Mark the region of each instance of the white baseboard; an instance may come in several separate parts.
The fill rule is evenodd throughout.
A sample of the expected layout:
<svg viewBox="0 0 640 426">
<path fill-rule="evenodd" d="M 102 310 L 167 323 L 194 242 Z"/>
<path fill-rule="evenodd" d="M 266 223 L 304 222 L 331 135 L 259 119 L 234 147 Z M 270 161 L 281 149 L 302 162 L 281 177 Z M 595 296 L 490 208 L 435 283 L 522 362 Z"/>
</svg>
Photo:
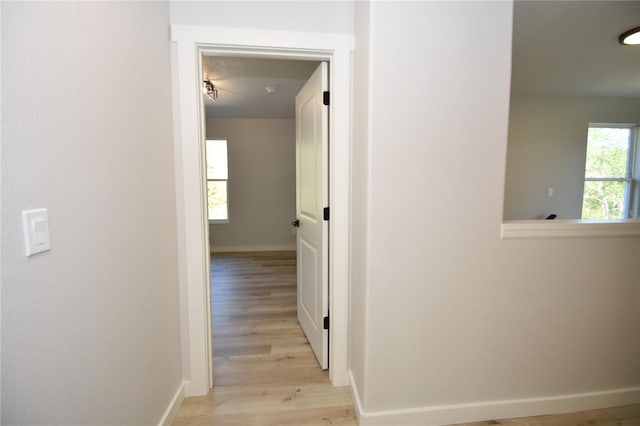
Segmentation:
<svg viewBox="0 0 640 426">
<path fill-rule="evenodd" d="M 357 419 L 358 419 L 358 425 L 363 425 L 361 417 L 363 411 L 361 403 L 361 399 L 356 386 L 352 371 L 349 368 L 348 373 L 349 386 L 351 391 L 352 399 L 354 403 L 354 407 Z"/>
<path fill-rule="evenodd" d="M 362 426 L 414 425 L 427 426 L 434 426 L 461 423 L 552 414 L 560 414 L 640 403 L 640 387 L 617 389 L 604 391 L 536 398 L 492 401 L 473 403 L 421 407 L 405 409 L 366 412 L 362 407 L 362 403 L 351 371 L 349 371 L 350 386 L 359 423 Z"/>
<path fill-rule="evenodd" d="M 210 249 L 211 253 L 230 252 L 249 252 L 272 251 L 296 251 L 296 244 L 289 244 L 287 245 L 263 245 L 241 246 L 211 246 Z"/>
<path fill-rule="evenodd" d="M 182 403 L 185 395 L 185 382 L 181 382 L 179 386 L 174 395 L 170 403 L 158 424 L 160 426 L 170 426 L 173 422 Z"/>
</svg>

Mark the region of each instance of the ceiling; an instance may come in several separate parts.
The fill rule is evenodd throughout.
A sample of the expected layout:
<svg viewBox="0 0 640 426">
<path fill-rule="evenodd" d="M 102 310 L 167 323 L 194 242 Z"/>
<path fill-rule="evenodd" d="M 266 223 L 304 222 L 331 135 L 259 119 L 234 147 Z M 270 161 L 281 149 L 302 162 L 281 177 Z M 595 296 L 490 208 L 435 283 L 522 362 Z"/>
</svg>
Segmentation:
<svg viewBox="0 0 640 426">
<path fill-rule="evenodd" d="M 619 35 L 629 29 L 640 26 L 640 1 L 516 1 L 514 5 L 512 91 L 519 93 L 536 93 L 574 95 L 613 96 L 640 96 L 640 46 L 624 46 L 618 43 Z"/>
<path fill-rule="evenodd" d="M 210 56 L 204 56 L 203 61 L 203 77 L 212 81 L 218 90 L 219 98 L 215 103 L 207 96 L 203 96 L 205 101 L 205 109 L 207 117 L 278 118 L 295 118 L 295 96 L 318 65 L 318 61 L 291 60 Z M 267 94 L 267 87 L 275 88 L 275 93 Z"/>
</svg>

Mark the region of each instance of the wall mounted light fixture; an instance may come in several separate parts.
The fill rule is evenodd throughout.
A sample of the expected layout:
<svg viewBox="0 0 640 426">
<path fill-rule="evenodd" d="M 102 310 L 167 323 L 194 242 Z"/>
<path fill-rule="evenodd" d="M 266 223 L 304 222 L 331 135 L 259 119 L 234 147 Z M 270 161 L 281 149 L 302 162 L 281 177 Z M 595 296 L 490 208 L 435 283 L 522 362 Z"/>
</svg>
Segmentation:
<svg viewBox="0 0 640 426">
<path fill-rule="evenodd" d="M 627 45 L 640 45 L 640 27 L 636 27 L 623 33 L 619 36 L 619 40 L 620 44 Z"/>
<path fill-rule="evenodd" d="M 204 80 L 203 83 L 203 93 L 207 95 L 211 100 L 216 101 L 218 100 L 218 90 L 213 84 L 210 80 Z"/>
</svg>

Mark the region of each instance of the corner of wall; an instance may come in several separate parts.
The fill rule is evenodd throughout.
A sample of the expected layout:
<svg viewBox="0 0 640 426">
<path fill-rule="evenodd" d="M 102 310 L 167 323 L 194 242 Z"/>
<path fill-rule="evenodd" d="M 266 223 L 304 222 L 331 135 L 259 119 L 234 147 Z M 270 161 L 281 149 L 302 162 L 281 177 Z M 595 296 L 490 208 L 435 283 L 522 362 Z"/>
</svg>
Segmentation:
<svg viewBox="0 0 640 426">
<path fill-rule="evenodd" d="M 349 381 L 349 385 L 356 415 L 358 420 L 358 424 L 362 424 L 362 416 L 363 410 L 361 397 L 358 391 L 358 388 L 356 384 L 356 380 L 351 369 L 349 369 L 348 372 Z"/>
<path fill-rule="evenodd" d="M 170 426 L 175 419 L 179 409 L 184 399 L 185 395 L 185 386 L 186 382 L 182 381 L 179 385 L 172 399 L 166 409 L 157 426 Z"/>
</svg>

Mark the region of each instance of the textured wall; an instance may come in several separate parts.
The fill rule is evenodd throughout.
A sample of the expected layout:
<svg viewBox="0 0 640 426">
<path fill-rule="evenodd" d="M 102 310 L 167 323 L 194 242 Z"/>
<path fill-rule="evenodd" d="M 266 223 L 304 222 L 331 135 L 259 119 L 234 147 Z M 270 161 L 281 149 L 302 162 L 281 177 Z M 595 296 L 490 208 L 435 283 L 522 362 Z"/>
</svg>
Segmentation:
<svg viewBox="0 0 640 426">
<path fill-rule="evenodd" d="M 20 3 L 2 2 L 2 424 L 157 424 L 182 380 L 180 362 L 175 203 L 172 142 L 168 3 Z M 51 251 L 28 258 L 23 253 L 20 210 L 45 206 L 49 211 Z"/>
<path fill-rule="evenodd" d="M 312 1 L 177 1 L 171 2 L 171 24 L 232 27 L 286 31 L 297 31 L 327 33 L 353 33 L 354 7 L 354 1 Z"/>
<path fill-rule="evenodd" d="M 351 232 L 351 268 L 350 305 L 349 370 L 354 379 L 352 384 L 360 395 L 364 394 L 365 379 L 366 347 L 367 299 L 367 284 L 368 234 L 370 189 L 369 180 L 369 155 L 370 125 L 368 108 L 362 107 L 370 104 L 373 89 L 370 85 L 370 75 L 372 71 L 370 67 L 370 2 L 356 2 L 355 15 L 355 24 L 356 46 L 352 72 L 359 77 L 353 81 L 353 135 L 351 159 L 352 169 L 351 214 L 350 222 Z"/>
</svg>

